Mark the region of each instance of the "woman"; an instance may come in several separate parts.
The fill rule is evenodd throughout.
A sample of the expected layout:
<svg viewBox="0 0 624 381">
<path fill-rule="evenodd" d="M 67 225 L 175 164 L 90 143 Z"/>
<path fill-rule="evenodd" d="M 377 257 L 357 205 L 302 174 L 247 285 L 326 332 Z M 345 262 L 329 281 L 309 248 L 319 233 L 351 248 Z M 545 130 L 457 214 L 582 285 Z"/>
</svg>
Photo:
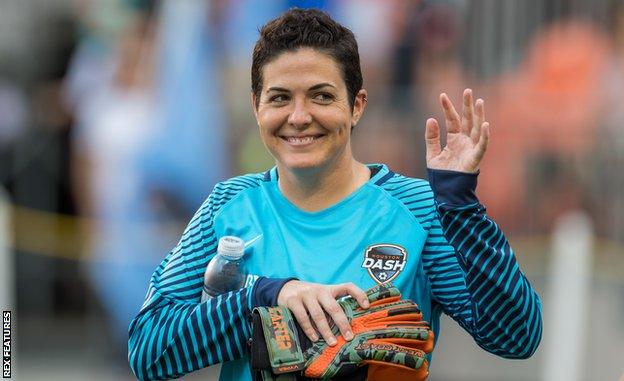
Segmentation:
<svg viewBox="0 0 624 381">
<path fill-rule="evenodd" d="M 474 193 L 479 163 L 485 151 L 490 134 L 481 99 L 474 103 L 471 90 L 465 90 L 461 118 L 446 95 L 439 98 L 446 116 L 447 144 L 442 150 L 438 122 L 431 118 L 426 123 L 427 160 L 431 184 L 394 173 L 382 164 L 363 165 L 352 156 L 350 137 L 366 107 L 367 93 L 363 88 L 356 42 L 352 33 L 320 11 L 292 9 L 264 26 L 253 53 L 252 72 L 252 105 L 264 144 L 276 160 L 276 167 L 264 173 L 237 177 L 218 184 L 187 227 L 180 241 L 154 273 L 145 303 L 130 328 L 129 359 L 133 370 L 140 379 L 172 378 L 223 361 L 221 380 L 251 380 L 245 345 L 251 334 L 247 318 L 254 306 L 287 305 L 311 340 L 325 339 L 331 346 L 335 342 L 325 313 L 334 321 L 347 341 L 352 337 L 347 320 L 334 299 L 349 294 L 367 308 L 363 289 L 391 280 L 406 297 L 415 301 L 437 334 L 442 311 L 454 318 L 486 350 L 508 358 L 526 358 L 535 351 L 541 336 L 541 309 L 539 299 L 519 269 L 510 246 L 496 225 L 487 218 Z M 199 304 L 204 269 L 215 253 L 219 236 L 237 235 L 249 243 L 245 256 L 245 272 L 260 276 L 253 284 Z"/>
</svg>

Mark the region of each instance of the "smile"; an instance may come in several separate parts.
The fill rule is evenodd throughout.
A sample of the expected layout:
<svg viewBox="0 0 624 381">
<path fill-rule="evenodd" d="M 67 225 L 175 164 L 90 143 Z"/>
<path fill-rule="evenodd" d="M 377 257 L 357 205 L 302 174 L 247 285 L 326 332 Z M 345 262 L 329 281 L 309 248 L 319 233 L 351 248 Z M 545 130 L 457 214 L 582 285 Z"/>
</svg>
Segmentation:
<svg viewBox="0 0 624 381">
<path fill-rule="evenodd" d="M 300 146 L 308 145 L 320 139 L 323 135 L 315 135 L 311 136 L 282 136 L 280 137 L 291 145 Z"/>
</svg>

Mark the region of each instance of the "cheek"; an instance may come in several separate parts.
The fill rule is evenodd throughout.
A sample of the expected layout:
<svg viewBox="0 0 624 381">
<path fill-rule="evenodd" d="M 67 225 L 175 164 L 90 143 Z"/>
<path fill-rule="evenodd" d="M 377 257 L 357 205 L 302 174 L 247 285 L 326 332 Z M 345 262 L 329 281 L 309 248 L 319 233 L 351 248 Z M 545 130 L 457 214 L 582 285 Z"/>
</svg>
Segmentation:
<svg viewBox="0 0 624 381">
<path fill-rule="evenodd" d="M 351 120 L 347 118 L 348 119 L 343 120 L 341 124 L 337 127 L 338 129 L 338 133 L 347 137 L 351 136 L 350 135 L 350 131 L 352 127 L 351 122 Z"/>
<path fill-rule="evenodd" d="M 270 144 L 270 138 L 273 134 L 274 129 L 272 126 L 271 122 L 266 117 L 262 115 L 258 115 L 257 123 L 258 125 L 258 129 L 260 137 L 265 143 L 266 144 Z"/>
<path fill-rule="evenodd" d="M 264 144 L 269 150 L 273 151 L 275 147 L 277 147 L 279 143 L 278 143 L 276 135 L 275 136 L 274 130 L 268 129 L 264 127 L 260 127 L 260 138 Z"/>
<path fill-rule="evenodd" d="M 319 122 L 334 133 L 339 134 L 348 134 L 351 126 L 351 122 L 350 115 L 346 114 L 341 110 L 337 110 L 336 112 L 329 113 L 318 118 Z"/>
<path fill-rule="evenodd" d="M 260 126 L 260 130 L 262 135 L 269 134 L 273 134 L 283 124 L 282 121 L 284 119 L 281 113 L 271 110 L 268 111 L 264 111 L 258 114 L 258 122 Z"/>
</svg>

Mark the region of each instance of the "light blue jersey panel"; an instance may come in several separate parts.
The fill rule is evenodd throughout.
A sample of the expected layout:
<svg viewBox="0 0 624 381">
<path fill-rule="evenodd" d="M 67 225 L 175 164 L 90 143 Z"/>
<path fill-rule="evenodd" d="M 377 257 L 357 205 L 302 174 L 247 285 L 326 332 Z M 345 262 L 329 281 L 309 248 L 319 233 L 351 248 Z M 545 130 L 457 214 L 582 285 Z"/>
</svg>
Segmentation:
<svg viewBox="0 0 624 381">
<path fill-rule="evenodd" d="M 274 169 L 270 172 L 271 178 L 256 187 L 243 191 L 222 208 L 215 218 L 215 231 L 217 236 L 235 235 L 250 243 L 245 252 L 244 269 L 248 274 L 277 278 L 296 277 L 303 281 L 327 284 L 350 282 L 365 290 L 381 282 L 391 280 L 402 292 L 404 296 L 415 301 L 421 308 L 426 320 L 431 321 L 431 305 L 429 284 L 422 268 L 421 255 L 427 234 L 407 208 L 375 183 L 390 173 L 385 166 L 381 167 L 371 180 L 354 193 L 337 204 L 327 209 L 312 213 L 301 210 L 288 201 L 279 190 Z M 247 357 L 240 360 L 223 363 L 221 380 L 251 380 Z M 438 314 L 434 323 L 437 331 Z"/>
</svg>

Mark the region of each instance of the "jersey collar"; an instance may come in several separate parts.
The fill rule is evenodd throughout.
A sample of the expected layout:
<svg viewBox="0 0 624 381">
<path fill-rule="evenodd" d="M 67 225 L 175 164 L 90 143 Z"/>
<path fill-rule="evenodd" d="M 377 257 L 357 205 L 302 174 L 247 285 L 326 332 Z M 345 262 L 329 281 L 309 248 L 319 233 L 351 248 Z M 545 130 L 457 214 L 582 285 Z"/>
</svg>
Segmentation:
<svg viewBox="0 0 624 381">
<path fill-rule="evenodd" d="M 374 163 L 370 164 L 366 164 L 371 171 L 371 177 L 368 183 L 373 183 L 376 185 L 380 185 L 393 176 L 394 176 L 394 172 L 389 169 L 387 165 L 378 163 Z M 268 170 L 264 174 L 264 181 L 272 182 L 273 181 L 277 181 L 279 177 L 276 165 L 274 167 Z"/>
</svg>

